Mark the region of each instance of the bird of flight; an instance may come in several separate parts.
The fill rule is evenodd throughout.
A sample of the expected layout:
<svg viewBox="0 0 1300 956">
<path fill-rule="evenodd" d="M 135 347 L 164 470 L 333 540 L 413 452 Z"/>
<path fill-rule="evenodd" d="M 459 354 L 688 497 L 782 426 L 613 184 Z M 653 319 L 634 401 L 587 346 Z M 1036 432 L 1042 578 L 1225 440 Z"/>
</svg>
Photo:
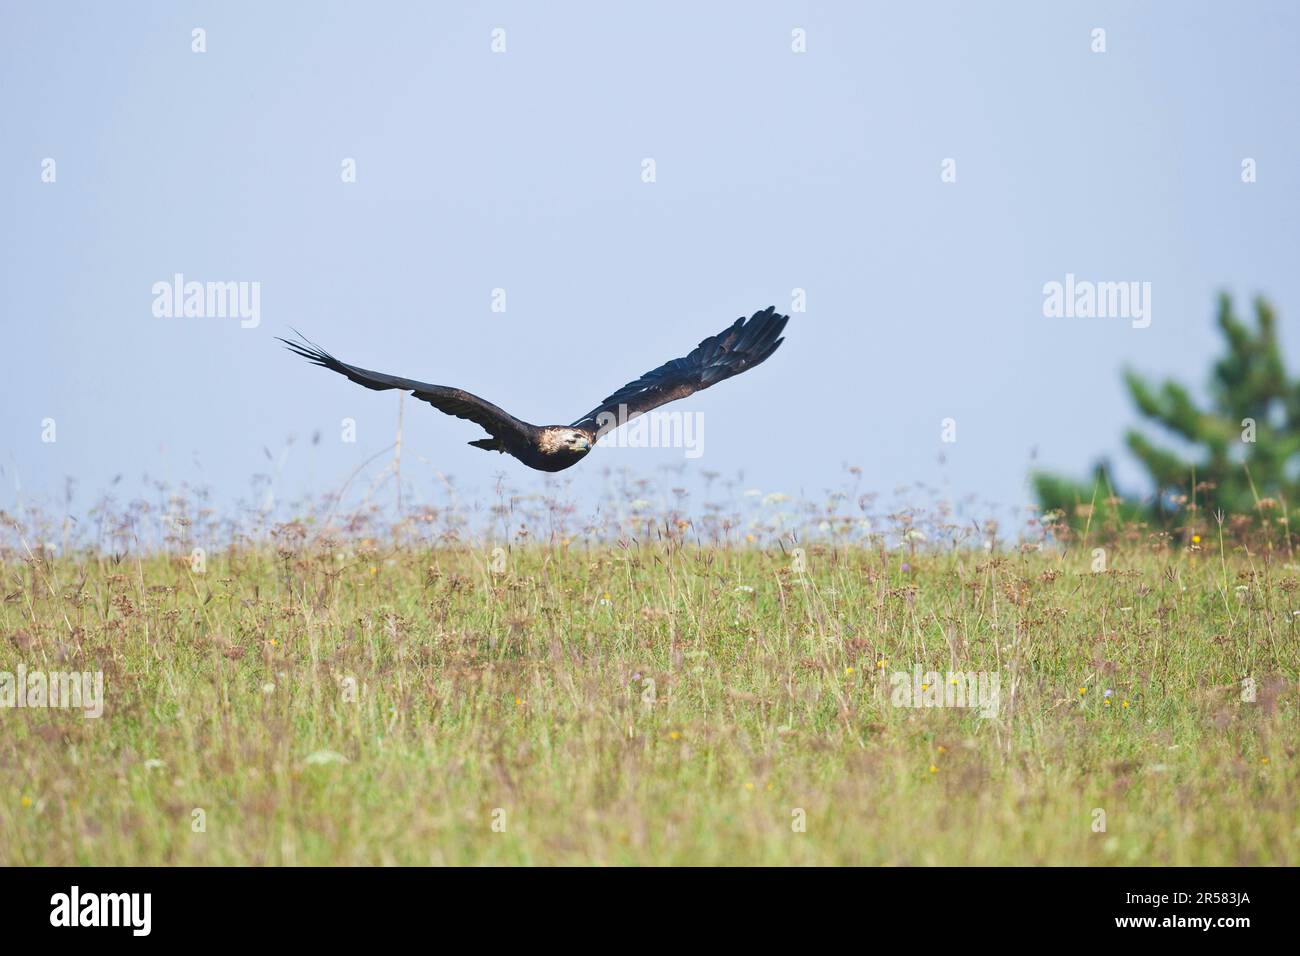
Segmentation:
<svg viewBox="0 0 1300 956">
<path fill-rule="evenodd" d="M 581 461 L 602 434 L 657 407 L 688 396 L 760 364 L 773 354 L 785 339 L 779 337 L 789 318 L 769 307 L 746 320 L 743 316 L 718 334 L 706 338 L 687 356 L 672 360 L 648 372 L 604 399 L 598 406 L 569 425 L 536 426 L 520 420 L 490 402 L 461 389 L 425 383 L 359 368 L 342 362 L 300 335 L 301 342 L 278 339 L 294 352 L 371 390 L 403 389 L 445 413 L 475 422 L 492 437 L 469 442 L 475 447 L 510 454 L 532 469 L 556 473 Z"/>
</svg>

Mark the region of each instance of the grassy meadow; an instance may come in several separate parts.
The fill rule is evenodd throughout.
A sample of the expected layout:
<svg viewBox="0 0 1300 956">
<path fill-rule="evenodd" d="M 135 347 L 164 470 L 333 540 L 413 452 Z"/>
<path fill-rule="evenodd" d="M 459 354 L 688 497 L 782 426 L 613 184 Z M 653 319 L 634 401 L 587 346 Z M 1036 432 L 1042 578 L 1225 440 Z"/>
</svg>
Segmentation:
<svg viewBox="0 0 1300 956">
<path fill-rule="evenodd" d="M 866 864 L 1294 864 L 1300 861 L 1297 676 L 1300 671 L 1300 560 L 1281 550 L 1117 534 L 1100 569 L 1092 545 L 977 547 L 826 545 L 707 544 L 672 526 L 642 538 L 595 545 L 565 538 L 492 549 L 376 538 L 319 541 L 299 528 L 268 544 L 233 545 L 195 562 L 189 555 L 7 549 L 0 564 L 0 671 L 103 671 L 104 713 L 98 720 L 64 709 L 0 709 L 0 864 Z M 924 670 L 996 673 L 1002 693 L 997 711 L 893 705 L 890 674 Z"/>
</svg>

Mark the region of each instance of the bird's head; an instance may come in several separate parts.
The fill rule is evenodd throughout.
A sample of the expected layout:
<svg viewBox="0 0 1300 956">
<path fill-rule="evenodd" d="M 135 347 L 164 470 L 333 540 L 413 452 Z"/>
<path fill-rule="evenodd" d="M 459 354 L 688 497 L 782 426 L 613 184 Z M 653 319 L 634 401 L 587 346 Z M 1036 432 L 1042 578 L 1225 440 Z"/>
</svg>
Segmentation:
<svg viewBox="0 0 1300 956">
<path fill-rule="evenodd" d="M 557 453 L 580 456 L 586 454 L 592 447 L 591 436 L 582 430 L 563 426 L 553 426 L 546 429 L 542 441 L 542 448 L 549 453 Z"/>
<path fill-rule="evenodd" d="M 591 438 L 584 432 L 574 429 L 564 429 L 563 441 L 567 447 L 574 452 L 584 453 L 590 450 L 592 446 Z"/>
</svg>

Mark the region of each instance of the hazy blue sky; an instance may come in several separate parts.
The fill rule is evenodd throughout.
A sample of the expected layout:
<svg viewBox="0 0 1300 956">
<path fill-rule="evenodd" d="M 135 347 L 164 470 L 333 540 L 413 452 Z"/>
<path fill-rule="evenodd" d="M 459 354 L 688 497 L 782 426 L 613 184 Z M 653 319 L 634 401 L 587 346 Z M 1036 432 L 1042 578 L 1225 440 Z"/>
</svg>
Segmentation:
<svg viewBox="0 0 1300 956">
<path fill-rule="evenodd" d="M 738 316 L 772 304 L 788 313 L 794 288 L 806 289 L 808 311 L 792 315 L 784 347 L 767 365 L 689 400 L 706 417 L 705 452 L 685 473 L 745 471 L 745 486 L 816 495 L 857 463 L 869 488 L 926 481 L 1007 504 L 1024 502 L 1028 460 L 1081 475 L 1104 452 L 1134 479 L 1119 434 L 1134 419 L 1117 377 L 1124 364 L 1201 383 L 1218 340 L 1211 320 L 1216 290 L 1269 295 L 1280 309 L 1289 354 L 1300 359 L 1300 252 L 1299 3 L 1268 3 L 73 3 L 3 0 L 0 4 L 0 297 L 6 373 L 0 383 L 0 505 L 22 495 L 55 499 L 72 475 L 85 502 L 121 473 L 128 487 L 144 475 L 209 484 L 219 501 L 234 500 L 293 434 L 279 490 L 328 490 L 393 438 L 398 394 L 369 392 L 290 356 L 272 338 L 294 326 L 351 363 L 475 391 L 531 422 L 569 422 L 625 381 L 688 349 Z M 521 489 L 544 481 L 512 460 L 468 447 L 478 428 L 408 401 L 406 479 L 414 498 L 433 490 L 436 469 L 485 491 L 502 471 Z M 1070 273 L 1087 280 L 1151 282 L 1152 324 L 1140 330 L 1124 319 L 1045 318 L 1042 287 Z M 192 280 L 260 282 L 260 325 L 243 329 L 235 318 L 155 318 L 152 286 L 179 273 Z M 681 450 L 601 450 L 564 477 L 593 483 L 606 464 L 652 474 Z M 939 443 L 943 418 L 957 420 L 957 443 Z M 356 418 L 357 443 L 340 441 L 342 418 Z M 506 289 L 507 312 L 491 312 L 492 289 Z M 1257 183 L 1240 181 L 1245 157 L 1257 161 Z M 944 159 L 956 159 L 957 182 L 940 182 Z M 1106 52 L 1091 52 L 1094 27 L 1106 29 Z M 657 182 L 642 182 L 642 159 L 655 159 Z M 206 30 L 206 53 L 192 52 L 193 28 Z M 343 160 L 356 159 L 357 182 L 342 182 Z M 506 53 L 491 51 L 493 29 L 505 29 Z M 806 53 L 792 52 L 793 29 L 806 30 Z M 57 441 L 41 441 L 45 418 L 56 420 Z M 42 182 L 44 159 L 55 159 L 56 182 Z"/>
</svg>

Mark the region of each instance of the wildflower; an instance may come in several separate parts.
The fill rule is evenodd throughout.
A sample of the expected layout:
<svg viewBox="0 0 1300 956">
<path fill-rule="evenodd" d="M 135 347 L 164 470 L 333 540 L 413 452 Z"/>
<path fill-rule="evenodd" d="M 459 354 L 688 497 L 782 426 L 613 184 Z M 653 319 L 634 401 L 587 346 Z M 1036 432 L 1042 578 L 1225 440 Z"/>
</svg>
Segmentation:
<svg viewBox="0 0 1300 956">
<path fill-rule="evenodd" d="M 1121 706 L 1126 709 L 1130 706 L 1128 701 L 1127 700 L 1123 700 Z"/>
<path fill-rule="evenodd" d="M 845 675 L 852 675 L 854 672 L 854 668 L 851 666 L 847 666 L 845 669 Z"/>
<path fill-rule="evenodd" d="M 1200 543 L 1201 539 L 1200 535 L 1192 535 L 1192 542 L 1196 544 Z"/>
<path fill-rule="evenodd" d="M 913 541 L 918 541 L 923 542 L 927 540 L 926 535 L 922 532 L 914 528 L 910 528 L 903 535 L 904 540 Z"/>
<path fill-rule="evenodd" d="M 752 543 L 756 540 L 754 534 L 746 534 L 746 540 L 748 543 Z"/>
<path fill-rule="evenodd" d="M 515 697 L 515 705 L 518 707 L 523 705 L 524 703 L 523 699 L 519 697 Z"/>
<path fill-rule="evenodd" d="M 946 753 L 946 747 L 942 745 L 938 745 L 937 752 L 940 754 Z"/>
<path fill-rule="evenodd" d="M 377 567 L 373 565 L 369 567 L 369 575 L 373 576 L 377 575 Z"/>
<path fill-rule="evenodd" d="M 22 807 L 26 808 L 30 808 L 33 804 L 33 799 L 29 796 L 23 796 L 21 799 L 21 803 Z"/>
<path fill-rule="evenodd" d="M 276 685 L 271 682 L 267 682 L 262 685 L 261 689 L 264 694 L 269 694 L 273 693 L 276 689 Z"/>
<path fill-rule="evenodd" d="M 882 658 L 877 661 L 877 669 L 884 670 L 888 663 L 888 661 Z"/>
<path fill-rule="evenodd" d="M 751 782 L 747 782 L 744 786 L 747 791 L 754 791 L 754 784 Z"/>
<path fill-rule="evenodd" d="M 608 607 L 612 605 L 612 601 L 609 592 L 605 592 L 602 597 L 599 601 L 599 605 Z"/>
<path fill-rule="evenodd" d="M 904 562 L 901 566 L 901 570 L 906 573 L 906 572 L 910 572 L 911 568 L 910 563 Z"/>
<path fill-rule="evenodd" d="M 1114 693 L 1113 689 L 1106 689 L 1102 697 L 1107 698 L 1113 697 Z"/>
<path fill-rule="evenodd" d="M 1080 687 L 1078 691 L 1080 695 L 1082 695 L 1086 694 L 1086 687 Z"/>
<path fill-rule="evenodd" d="M 675 741 L 679 739 L 681 735 L 678 731 L 672 731 L 669 735 L 670 739 Z"/>
<path fill-rule="evenodd" d="M 937 773 L 937 767 L 932 763 L 929 767 L 929 771 L 932 775 Z"/>
</svg>

